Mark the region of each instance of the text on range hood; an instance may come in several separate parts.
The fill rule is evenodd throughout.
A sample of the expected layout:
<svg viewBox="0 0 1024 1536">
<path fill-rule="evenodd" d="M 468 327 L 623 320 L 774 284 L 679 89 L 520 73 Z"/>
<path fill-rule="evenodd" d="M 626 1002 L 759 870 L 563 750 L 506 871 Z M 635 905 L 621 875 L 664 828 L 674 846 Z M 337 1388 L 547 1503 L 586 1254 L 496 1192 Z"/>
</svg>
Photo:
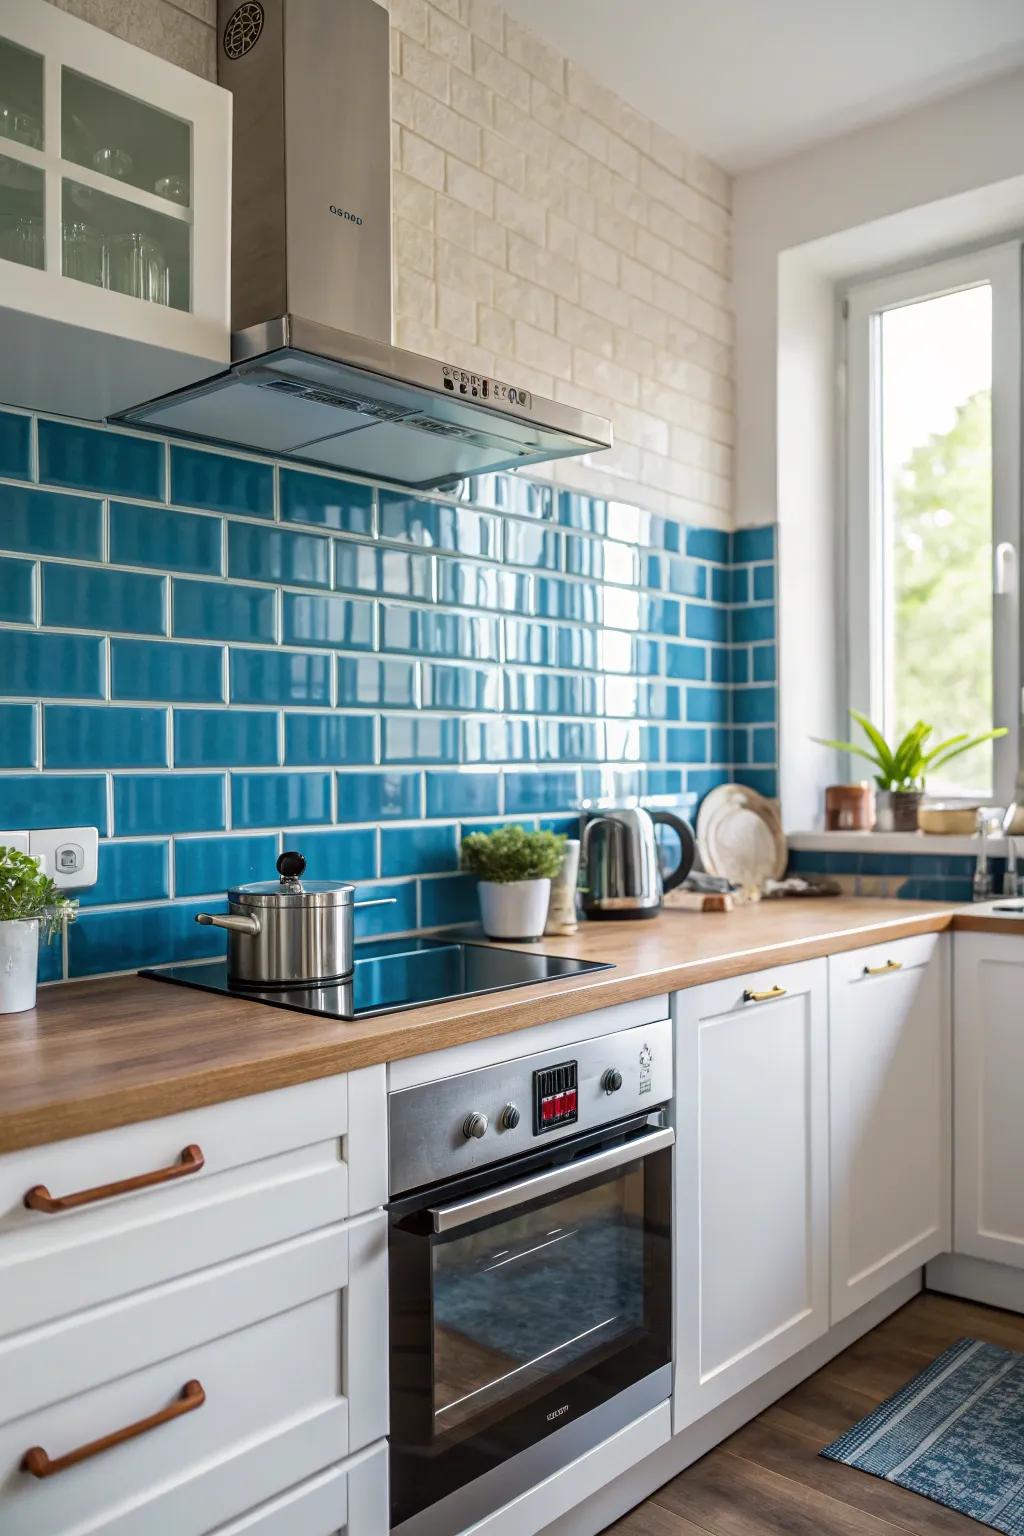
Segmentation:
<svg viewBox="0 0 1024 1536">
<path fill-rule="evenodd" d="M 137 426 L 242 447 L 426 489 L 472 474 L 540 463 L 611 446 L 608 421 L 500 380 L 397 348 L 391 342 L 390 62 L 388 13 L 373 0 L 220 0 L 220 80 L 233 91 L 234 126 L 232 259 L 233 367 L 201 384 L 131 409 L 118 418 Z"/>
</svg>

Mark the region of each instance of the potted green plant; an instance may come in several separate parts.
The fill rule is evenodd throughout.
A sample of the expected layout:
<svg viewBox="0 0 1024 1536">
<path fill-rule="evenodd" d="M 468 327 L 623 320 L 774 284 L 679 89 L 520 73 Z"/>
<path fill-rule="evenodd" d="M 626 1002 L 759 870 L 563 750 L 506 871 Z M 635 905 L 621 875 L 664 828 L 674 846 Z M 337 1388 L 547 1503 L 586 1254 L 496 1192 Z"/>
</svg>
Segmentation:
<svg viewBox="0 0 1024 1536">
<path fill-rule="evenodd" d="M 0 1014 L 26 1011 L 35 1005 L 40 937 L 48 942 L 75 913 L 76 903 L 61 893 L 53 881 L 41 871 L 36 859 L 13 848 L 0 845 Z"/>
<path fill-rule="evenodd" d="M 850 715 L 861 727 L 867 738 L 866 744 L 813 737 L 821 745 L 863 757 L 876 768 L 875 782 L 879 789 L 875 827 L 879 831 L 916 831 L 926 775 L 976 746 L 1005 735 L 1007 728 L 998 728 L 972 737 L 965 731 L 929 748 L 928 742 L 935 728 L 919 720 L 893 747 L 889 745 L 878 728 L 862 713 L 851 708 Z"/>
<path fill-rule="evenodd" d="M 464 870 L 477 876 L 483 928 L 490 938 L 527 942 L 537 939 L 543 932 L 547 915 L 552 879 L 560 870 L 566 837 L 546 831 L 530 831 L 518 825 L 509 825 L 489 833 L 472 833 L 462 843 L 461 865 Z"/>
</svg>

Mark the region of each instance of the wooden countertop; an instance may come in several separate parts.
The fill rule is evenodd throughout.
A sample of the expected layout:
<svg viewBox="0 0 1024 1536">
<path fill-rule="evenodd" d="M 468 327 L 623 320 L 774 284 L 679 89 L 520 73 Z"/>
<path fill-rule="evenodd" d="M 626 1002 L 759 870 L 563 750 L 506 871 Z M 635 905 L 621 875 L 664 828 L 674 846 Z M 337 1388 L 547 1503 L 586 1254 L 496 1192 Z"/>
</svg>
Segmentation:
<svg viewBox="0 0 1024 1536">
<path fill-rule="evenodd" d="M 614 969 L 350 1023 L 336 1022 L 132 976 L 43 988 L 35 1010 L 0 1017 L 0 1152 L 49 1142 L 513 1031 L 623 1002 L 868 944 L 948 928 L 956 908 L 931 903 L 837 898 L 770 902 L 719 915 L 667 910 L 654 920 L 589 923 L 574 936 L 541 941 L 548 953 L 614 962 Z"/>
</svg>

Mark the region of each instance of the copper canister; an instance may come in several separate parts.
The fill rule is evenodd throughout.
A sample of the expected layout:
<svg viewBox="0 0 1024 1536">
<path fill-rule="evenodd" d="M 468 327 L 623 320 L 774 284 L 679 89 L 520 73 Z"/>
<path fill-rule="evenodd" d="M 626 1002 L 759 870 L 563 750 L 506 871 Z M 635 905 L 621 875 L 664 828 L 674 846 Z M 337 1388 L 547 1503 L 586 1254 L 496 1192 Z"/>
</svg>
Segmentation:
<svg viewBox="0 0 1024 1536">
<path fill-rule="evenodd" d="M 855 784 L 829 786 L 825 792 L 825 826 L 827 831 L 869 831 L 874 826 L 875 814 L 875 798 L 874 789 L 870 782 L 865 781 Z"/>
</svg>

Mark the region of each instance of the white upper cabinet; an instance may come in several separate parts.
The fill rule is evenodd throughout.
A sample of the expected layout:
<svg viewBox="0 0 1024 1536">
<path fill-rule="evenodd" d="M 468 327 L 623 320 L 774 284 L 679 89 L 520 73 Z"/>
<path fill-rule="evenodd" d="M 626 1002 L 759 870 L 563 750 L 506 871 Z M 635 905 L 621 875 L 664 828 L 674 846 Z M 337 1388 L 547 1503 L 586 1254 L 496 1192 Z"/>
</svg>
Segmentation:
<svg viewBox="0 0 1024 1536">
<path fill-rule="evenodd" d="M 228 92 L 38 0 L 0 7 L 0 402 L 96 419 L 207 376 L 229 361 L 231 97 Z"/>
<path fill-rule="evenodd" d="M 938 1253 L 947 1252 L 950 1242 L 950 1020 L 948 939 L 943 935 L 927 935 L 840 954 L 829 959 L 831 1158 L 831 1322 L 840 1321 Z"/>
<path fill-rule="evenodd" d="M 742 1390 L 828 1330 L 828 1073 L 827 964 L 819 959 L 678 992 L 674 999 L 676 1051 L 676 1371 L 674 1426 L 676 1432 Z"/>
<path fill-rule="evenodd" d="M 954 1117 L 955 1214 L 954 1252 L 1024 1269 L 1024 1115 L 1021 1102 L 1024 1079 L 1024 946 L 1016 935 L 958 933 L 955 938 Z"/>
</svg>

